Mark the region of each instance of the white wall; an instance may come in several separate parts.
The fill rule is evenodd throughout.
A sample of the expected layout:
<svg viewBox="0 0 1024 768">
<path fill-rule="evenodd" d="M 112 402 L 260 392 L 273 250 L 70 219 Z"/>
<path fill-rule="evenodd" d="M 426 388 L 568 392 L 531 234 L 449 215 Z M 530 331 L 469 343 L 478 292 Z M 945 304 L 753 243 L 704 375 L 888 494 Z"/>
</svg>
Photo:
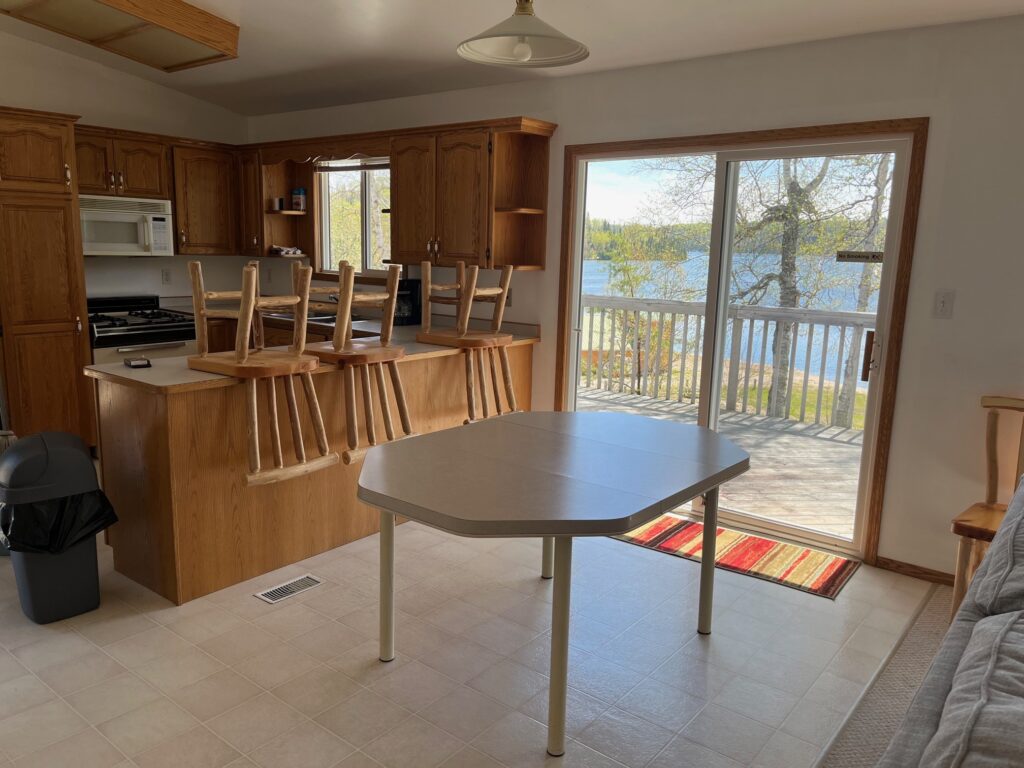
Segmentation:
<svg viewBox="0 0 1024 768">
<path fill-rule="evenodd" d="M 1024 17 L 852 38 L 599 74 L 453 92 L 249 119 L 249 139 L 258 141 L 525 114 L 559 123 L 552 146 L 547 271 L 516 275 L 509 319 L 541 322 L 545 339 L 536 352 L 535 407 L 549 407 L 553 392 L 563 145 L 567 144 L 927 115 L 932 118 L 925 184 L 907 324 L 880 555 L 943 571 L 952 571 L 954 544 L 948 520 L 983 493 L 983 420 L 977 400 L 984 393 L 1020 393 L 1024 388 L 1024 345 L 1019 308 L 1024 269 L 1018 223 L 1024 219 L 1024 150 L 1024 107 L 1019 84 L 1024 65 Z M 930 319 L 931 301 L 936 289 L 956 289 L 955 318 L 945 321 Z"/>
<path fill-rule="evenodd" d="M 245 118 L 227 110 L 143 79 L 11 34 L 0 32 L 0 105 L 81 115 L 81 123 L 224 142 L 243 142 L 246 129 Z"/>
</svg>

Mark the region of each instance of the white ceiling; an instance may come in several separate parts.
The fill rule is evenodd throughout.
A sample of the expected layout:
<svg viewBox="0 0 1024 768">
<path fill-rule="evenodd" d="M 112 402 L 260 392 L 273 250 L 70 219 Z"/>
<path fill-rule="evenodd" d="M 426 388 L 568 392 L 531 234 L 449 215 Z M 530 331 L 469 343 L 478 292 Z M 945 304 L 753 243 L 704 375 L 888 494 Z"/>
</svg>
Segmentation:
<svg viewBox="0 0 1024 768">
<path fill-rule="evenodd" d="M 591 58 L 579 64 L 551 70 L 509 70 L 466 63 L 454 54 L 457 43 L 512 14 L 512 0 L 193 0 L 195 4 L 241 26 L 239 59 L 171 74 L 164 73 L 1 15 L 0 30 L 27 37 L 140 76 L 244 114 L 263 114 L 437 92 L 469 87 L 627 67 L 872 32 L 1012 15 L 1024 13 L 1024 0 L 632 0 L 534 0 L 539 17 L 589 46 Z"/>
</svg>

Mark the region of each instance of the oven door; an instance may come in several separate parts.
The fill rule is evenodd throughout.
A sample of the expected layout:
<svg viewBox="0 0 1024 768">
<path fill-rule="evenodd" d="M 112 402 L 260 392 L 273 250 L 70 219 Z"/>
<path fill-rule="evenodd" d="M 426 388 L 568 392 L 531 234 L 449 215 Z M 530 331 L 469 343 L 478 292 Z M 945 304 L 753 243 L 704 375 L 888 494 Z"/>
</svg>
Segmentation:
<svg viewBox="0 0 1024 768">
<path fill-rule="evenodd" d="M 81 210 L 81 224 L 84 256 L 147 256 L 152 254 L 149 215 L 139 213 L 93 210 Z"/>
<path fill-rule="evenodd" d="M 119 347 L 102 347 L 93 349 L 94 365 L 122 362 L 125 358 L 144 357 L 151 359 L 187 356 L 198 354 L 198 348 L 195 340 L 179 340 L 147 344 L 127 345 Z"/>
</svg>

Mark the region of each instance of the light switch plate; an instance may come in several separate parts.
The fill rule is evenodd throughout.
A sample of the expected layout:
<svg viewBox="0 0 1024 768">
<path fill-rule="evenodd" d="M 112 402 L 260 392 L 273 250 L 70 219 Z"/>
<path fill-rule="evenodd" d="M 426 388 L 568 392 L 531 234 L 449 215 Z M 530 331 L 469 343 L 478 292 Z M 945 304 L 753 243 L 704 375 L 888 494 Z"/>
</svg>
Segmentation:
<svg viewBox="0 0 1024 768">
<path fill-rule="evenodd" d="M 951 319 L 953 316 L 955 293 L 953 290 L 940 290 L 935 293 L 933 305 L 933 318 L 938 319 Z"/>
<path fill-rule="evenodd" d="M 172 271 L 168 268 L 162 268 L 161 271 L 161 283 L 164 285 L 170 285 L 172 282 Z"/>
</svg>

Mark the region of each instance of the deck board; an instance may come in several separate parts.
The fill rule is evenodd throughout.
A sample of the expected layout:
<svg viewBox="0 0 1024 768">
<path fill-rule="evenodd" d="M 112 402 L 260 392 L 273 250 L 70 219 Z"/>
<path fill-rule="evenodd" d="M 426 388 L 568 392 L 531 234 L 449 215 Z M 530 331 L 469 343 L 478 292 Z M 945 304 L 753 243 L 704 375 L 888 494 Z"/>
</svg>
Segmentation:
<svg viewBox="0 0 1024 768">
<path fill-rule="evenodd" d="M 853 535 L 858 473 L 863 444 L 863 431 L 725 411 L 721 417 L 719 431 L 751 455 L 751 469 L 722 488 L 721 504 L 723 508 L 776 519 L 782 522 L 849 538 Z M 580 388 L 577 395 L 577 411 L 616 411 L 692 423 L 697 422 L 697 406 L 590 388 Z"/>
</svg>

